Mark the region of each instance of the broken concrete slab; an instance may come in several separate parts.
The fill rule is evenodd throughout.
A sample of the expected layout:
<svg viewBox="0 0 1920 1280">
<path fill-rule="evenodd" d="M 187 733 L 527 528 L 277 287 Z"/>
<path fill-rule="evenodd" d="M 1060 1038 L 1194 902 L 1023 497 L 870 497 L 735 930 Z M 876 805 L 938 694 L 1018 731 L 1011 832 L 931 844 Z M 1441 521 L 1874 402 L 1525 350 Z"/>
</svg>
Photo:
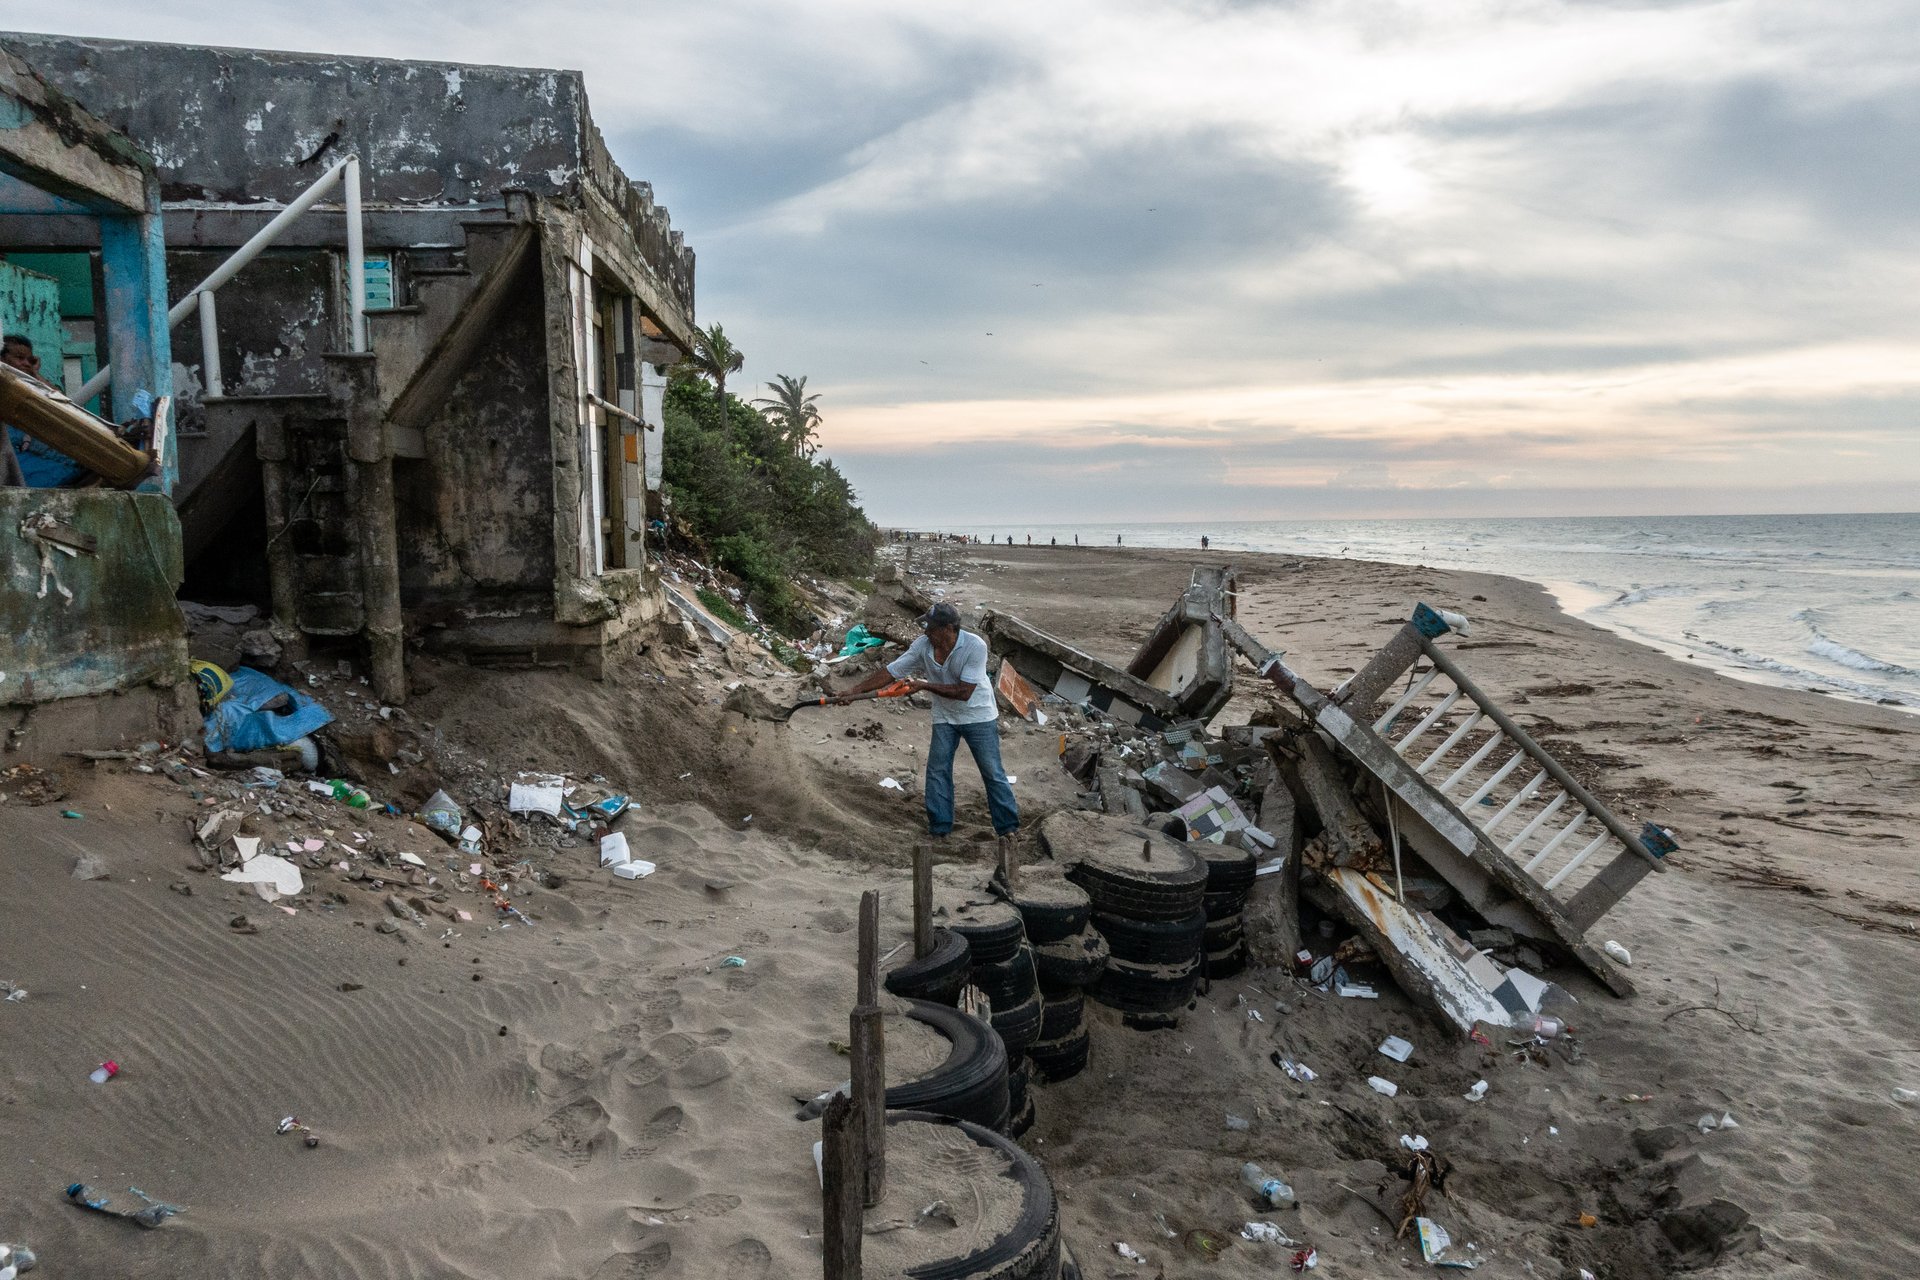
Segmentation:
<svg viewBox="0 0 1920 1280">
<path fill-rule="evenodd" d="M 1171 695 L 1011 615 L 989 610 L 981 615 L 980 631 L 993 649 L 1039 690 L 1051 692 L 1067 701 L 1105 713 L 1115 719 L 1149 729 L 1161 729 L 1183 717 L 1181 707 Z"/>
<path fill-rule="evenodd" d="M 1374 948 L 1401 988 L 1439 1016 L 1443 1024 L 1464 1033 L 1481 1021 L 1498 1026 L 1509 1025 L 1509 1011 L 1475 979 L 1450 948 L 1418 914 L 1396 900 L 1381 878 L 1349 868 L 1333 867 L 1319 873 L 1334 890 L 1333 902 L 1339 914 Z"/>
<path fill-rule="evenodd" d="M 1216 619 L 1233 616 L 1236 576 L 1230 567 L 1196 567 L 1192 572 L 1188 588 L 1160 619 L 1125 671 L 1172 696 L 1183 714 L 1205 722 L 1231 699 L 1233 684 L 1232 652 Z"/>
</svg>

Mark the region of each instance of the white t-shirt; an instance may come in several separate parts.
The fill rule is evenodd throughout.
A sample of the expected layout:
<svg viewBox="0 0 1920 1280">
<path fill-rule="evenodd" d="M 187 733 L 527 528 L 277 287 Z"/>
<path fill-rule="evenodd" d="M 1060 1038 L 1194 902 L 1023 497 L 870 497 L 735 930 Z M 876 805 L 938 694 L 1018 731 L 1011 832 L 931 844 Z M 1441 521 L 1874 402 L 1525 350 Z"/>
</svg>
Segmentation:
<svg viewBox="0 0 1920 1280">
<path fill-rule="evenodd" d="M 939 684 L 971 683 L 974 687 L 971 697 L 963 701 L 930 693 L 934 723 L 969 724 L 996 720 L 998 712 L 994 691 L 987 675 L 988 644 L 980 636 L 962 630 L 944 664 L 936 660 L 930 640 L 924 634 L 917 638 L 901 657 L 888 664 L 888 670 L 896 679 L 917 679 Z"/>
</svg>

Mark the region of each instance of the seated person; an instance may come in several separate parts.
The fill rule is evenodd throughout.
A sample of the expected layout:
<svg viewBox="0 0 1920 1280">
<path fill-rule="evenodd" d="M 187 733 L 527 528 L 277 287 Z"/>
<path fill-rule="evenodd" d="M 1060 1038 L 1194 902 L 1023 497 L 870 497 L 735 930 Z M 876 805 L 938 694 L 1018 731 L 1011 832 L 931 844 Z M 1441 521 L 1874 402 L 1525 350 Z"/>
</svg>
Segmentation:
<svg viewBox="0 0 1920 1280">
<path fill-rule="evenodd" d="M 72 487 L 86 480 L 91 473 L 63 453 L 29 435 L 23 430 L 10 424 L 5 427 L 7 446 L 0 454 L 0 484 L 46 488 Z M 0 343 L 0 361 L 40 382 L 40 362 L 29 339 L 17 334 L 8 334 Z"/>
</svg>

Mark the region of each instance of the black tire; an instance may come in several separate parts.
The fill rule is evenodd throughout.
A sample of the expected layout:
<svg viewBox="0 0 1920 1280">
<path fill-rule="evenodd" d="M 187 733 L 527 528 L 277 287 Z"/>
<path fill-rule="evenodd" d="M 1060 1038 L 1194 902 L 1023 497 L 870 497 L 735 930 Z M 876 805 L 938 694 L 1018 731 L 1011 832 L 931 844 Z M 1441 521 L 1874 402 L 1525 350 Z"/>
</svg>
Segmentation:
<svg viewBox="0 0 1920 1280">
<path fill-rule="evenodd" d="M 949 1006 L 956 1005 L 961 990 L 967 985 L 971 971 L 970 947 L 964 938 L 946 929 L 935 929 L 933 949 L 927 957 L 906 960 L 887 971 L 882 982 L 888 991 L 903 998 L 927 1000 Z"/>
<path fill-rule="evenodd" d="M 1208 951 L 1204 966 L 1205 977 L 1210 981 L 1232 977 L 1244 971 L 1249 954 L 1243 941 L 1223 951 Z"/>
<path fill-rule="evenodd" d="M 1203 938 L 1203 950 L 1210 952 L 1223 951 L 1242 942 L 1244 935 L 1243 917 L 1237 915 L 1206 924 Z"/>
<path fill-rule="evenodd" d="M 1071 939 L 1034 949 L 1038 982 L 1051 1003 L 1055 994 L 1080 990 L 1095 981 L 1106 966 L 1110 953 L 1109 946 L 1103 934 L 1089 927 Z"/>
<path fill-rule="evenodd" d="M 1057 1042 L 1068 1038 L 1084 1028 L 1084 998 L 1079 991 L 1057 996 L 1045 996 L 1039 1042 Z"/>
<path fill-rule="evenodd" d="M 1123 1025 L 1132 1030 L 1148 1032 L 1177 1029 L 1180 1015 L 1176 1012 L 1160 1014 L 1134 1013 L 1124 1013 L 1122 1019 Z"/>
<path fill-rule="evenodd" d="M 948 912 L 945 927 L 964 938 L 969 944 L 972 962 L 976 968 L 1005 962 L 1014 956 L 1024 937 L 1024 928 L 1019 914 L 1010 905 L 995 901 Z"/>
<path fill-rule="evenodd" d="M 1085 890 L 1069 881 L 1058 870 L 1021 873 L 1019 887 L 1006 896 L 1021 916 L 1028 941 L 1036 946 L 1069 938 L 1084 929 L 1091 914 L 1092 904 Z"/>
<path fill-rule="evenodd" d="M 1008 1077 L 1009 1109 L 1015 1116 L 1026 1107 L 1032 1075 L 1032 1065 L 1030 1059 L 1022 1055 L 1010 1069 Z"/>
<path fill-rule="evenodd" d="M 1253 888 L 1257 863 L 1254 854 L 1237 845 L 1219 844 L 1204 841 L 1188 845 L 1205 863 L 1208 871 L 1207 890 L 1209 894 L 1234 893 L 1245 894 Z"/>
<path fill-rule="evenodd" d="M 1197 949 L 1183 964 L 1141 966 L 1116 958 L 1110 962 L 1100 979 L 1087 992 L 1097 1001 L 1127 1014 L 1170 1014 L 1185 1006 L 1192 998 L 1201 973 L 1200 955 Z"/>
<path fill-rule="evenodd" d="M 1034 1098 L 1029 1094 L 1020 1110 L 1016 1111 L 1009 1121 L 1006 1131 L 1008 1137 L 1017 1140 L 1032 1128 L 1036 1118 L 1036 1103 Z"/>
<path fill-rule="evenodd" d="M 1206 865 L 1186 846 L 1157 831 L 1118 818 L 1081 811 L 1059 811 L 1042 823 L 1040 839 L 1054 858 L 1067 868 L 1067 878 L 1087 891 L 1095 911 L 1147 920 L 1179 920 L 1200 909 L 1206 882 Z M 1142 857 L 1143 847 L 1151 856 Z"/>
<path fill-rule="evenodd" d="M 1037 1043 L 1030 1047 L 1029 1053 L 1039 1077 L 1048 1082 L 1056 1082 L 1071 1078 L 1086 1068 L 1090 1053 L 1090 1034 L 1084 1026 L 1075 1033 L 1057 1041 Z"/>
<path fill-rule="evenodd" d="M 1203 912 L 1196 910 L 1186 918 L 1175 921 L 1141 921 L 1096 912 L 1093 925 L 1106 939 L 1113 961 L 1143 966 L 1171 965 L 1191 961 L 1200 953 L 1207 923 Z"/>
<path fill-rule="evenodd" d="M 1007 1053 L 1001 1037 L 979 1019 L 960 1010 L 922 1000 L 912 1000 L 907 1015 L 939 1031 L 954 1047 L 943 1066 L 924 1078 L 887 1088 L 885 1098 L 887 1109 L 929 1112 L 995 1128 L 1003 1125 L 1007 1114 Z"/>
<path fill-rule="evenodd" d="M 1021 1209 L 1011 1229 L 962 1257 L 931 1261 L 912 1267 L 905 1273 L 913 1280 L 1058 1280 L 1061 1248 L 1058 1204 L 1050 1183 L 1038 1163 L 1010 1139 L 981 1126 L 927 1113 L 895 1113 L 888 1115 L 888 1125 L 907 1123 L 956 1123 L 974 1142 L 1003 1154 L 1010 1162 L 1009 1176 L 1021 1190 Z"/>
<path fill-rule="evenodd" d="M 1203 896 L 1203 905 L 1208 921 L 1217 921 L 1242 914 L 1245 908 L 1248 895 L 1244 892 L 1229 892 L 1217 893 L 1209 891 Z"/>
<path fill-rule="evenodd" d="M 1005 1055 L 1009 1061 L 1016 1061 L 1038 1038 L 1044 1010 L 1043 998 L 1036 988 L 1024 1003 L 1011 1007 L 1003 1012 L 997 1009 L 992 1013 L 991 1024 L 1003 1042 Z"/>
<path fill-rule="evenodd" d="M 1033 949 L 1023 942 L 1018 947 L 1013 957 L 1002 963 L 986 965 L 974 964 L 971 982 L 988 996 L 995 1010 L 1015 1007 L 1028 1001 L 1038 989 Z"/>
</svg>

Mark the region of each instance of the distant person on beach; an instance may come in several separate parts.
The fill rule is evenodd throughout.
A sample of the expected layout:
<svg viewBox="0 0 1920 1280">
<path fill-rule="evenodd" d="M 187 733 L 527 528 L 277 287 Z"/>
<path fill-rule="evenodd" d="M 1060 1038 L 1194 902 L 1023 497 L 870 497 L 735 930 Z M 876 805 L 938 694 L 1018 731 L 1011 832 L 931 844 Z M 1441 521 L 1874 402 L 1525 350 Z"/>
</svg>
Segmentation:
<svg viewBox="0 0 1920 1280">
<path fill-rule="evenodd" d="M 1116 545 L 1122 545 L 1123 540 L 1122 536 L 1117 534 L 1116 537 Z"/>
<path fill-rule="evenodd" d="M 1014 544 L 1014 539 L 1012 535 L 1008 535 L 1007 540 L 1007 545 L 1011 548 Z"/>
<path fill-rule="evenodd" d="M 1078 535 L 1074 535 L 1074 544 L 1077 548 L 1080 544 L 1080 541 Z"/>
<path fill-rule="evenodd" d="M 1032 544 L 1032 535 L 1028 534 L 1030 535 L 1026 535 L 1026 545 L 1031 546 Z"/>
<path fill-rule="evenodd" d="M 1208 549 L 1210 544 L 1208 536 L 1202 535 L 1200 539 L 1200 544 L 1203 550 Z"/>
<path fill-rule="evenodd" d="M 942 601 L 917 620 L 924 631 L 900 658 L 876 671 L 855 686 L 835 696 L 836 701 L 884 687 L 895 680 L 907 680 L 914 690 L 932 694 L 932 737 L 927 756 L 924 800 L 929 834 L 943 838 L 952 831 L 954 820 L 953 762 L 959 742 L 965 739 L 985 785 L 992 824 L 998 837 L 1012 837 L 1020 827 L 1018 807 L 1001 761 L 997 700 L 986 671 L 988 645 L 981 636 L 961 630 L 957 607 Z"/>
<path fill-rule="evenodd" d="M 1050 546 L 1057 546 L 1057 537 L 1050 537 Z"/>
</svg>

